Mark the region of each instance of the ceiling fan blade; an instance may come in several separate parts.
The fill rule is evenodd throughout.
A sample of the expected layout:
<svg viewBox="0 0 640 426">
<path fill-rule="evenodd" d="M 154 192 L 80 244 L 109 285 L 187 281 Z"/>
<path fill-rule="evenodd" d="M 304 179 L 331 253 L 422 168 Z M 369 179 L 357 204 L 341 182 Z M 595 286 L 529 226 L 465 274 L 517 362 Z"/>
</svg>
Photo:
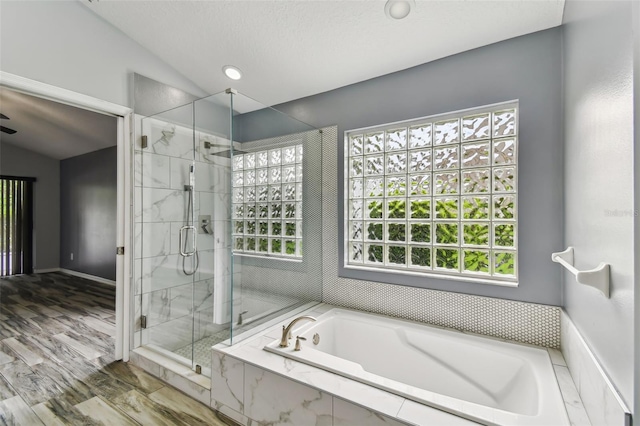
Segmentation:
<svg viewBox="0 0 640 426">
<path fill-rule="evenodd" d="M 10 118 L 5 115 L 1 113 L 0 112 L 0 117 L 1 119 L 5 119 L 10 120 L 8 119 Z"/>
<path fill-rule="evenodd" d="M 17 133 L 17 131 L 13 129 L 5 127 L 6 126 L 0 126 L 0 131 L 9 134 L 13 134 Z"/>
</svg>

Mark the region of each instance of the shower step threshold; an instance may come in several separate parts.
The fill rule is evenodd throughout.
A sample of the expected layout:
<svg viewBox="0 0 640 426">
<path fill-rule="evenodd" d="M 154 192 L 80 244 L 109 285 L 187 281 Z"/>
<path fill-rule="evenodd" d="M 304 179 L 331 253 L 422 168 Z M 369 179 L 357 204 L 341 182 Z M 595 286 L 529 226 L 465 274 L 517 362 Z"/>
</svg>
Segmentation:
<svg viewBox="0 0 640 426">
<path fill-rule="evenodd" d="M 158 378 L 193 398 L 208 406 L 211 404 L 211 379 L 208 375 L 198 374 L 189 367 L 170 358 L 154 350 L 144 347 L 140 347 L 130 351 L 130 362 L 153 376 Z"/>
</svg>

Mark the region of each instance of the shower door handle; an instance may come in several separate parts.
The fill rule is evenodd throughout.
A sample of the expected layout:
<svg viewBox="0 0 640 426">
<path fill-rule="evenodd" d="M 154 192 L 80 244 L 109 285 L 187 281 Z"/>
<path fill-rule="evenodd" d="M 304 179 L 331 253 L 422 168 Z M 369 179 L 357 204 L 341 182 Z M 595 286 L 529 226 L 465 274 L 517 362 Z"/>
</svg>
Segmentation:
<svg viewBox="0 0 640 426">
<path fill-rule="evenodd" d="M 180 255 L 184 257 L 189 257 L 195 254 L 196 248 L 196 230 L 195 226 L 186 225 L 180 228 L 179 237 L 179 245 Z M 193 233 L 193 250 L 189 252 L 185 252 L 186 248 L 183 248 L 183 236 L 191 229 Z"/>
</svg>

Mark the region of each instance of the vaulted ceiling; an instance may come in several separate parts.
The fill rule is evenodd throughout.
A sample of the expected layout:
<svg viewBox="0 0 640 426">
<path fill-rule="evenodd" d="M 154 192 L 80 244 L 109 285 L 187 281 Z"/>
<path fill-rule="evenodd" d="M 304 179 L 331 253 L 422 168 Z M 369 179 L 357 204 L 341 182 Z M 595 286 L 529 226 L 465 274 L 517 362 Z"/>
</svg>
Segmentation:
<svg viewBox="0 0 640 426">
<path fill-rule="evenodd" d="M 271 105 L 312 95 L 411 67 L 488 44 L 561 25 L 565 0 L 527 0 L 495 1 L 473 0 L 417 1 L 410 15 L 402 20 L 393 20 L 384 14 L 385 1 L 374 0 L 356 1 L 265 0 L 257 1 L 224 0 L 202 1 L 124 1 L 104 0 L 89 2 L 85 0 L 83 4 L 179 71 L 208 93 L 216 93 L 230 86 L 266 104 Z M 239 67 L 245 75 L 240 81 L 231 81 L 222 74 L 222 67 L 229 64 Z"/>
<path fill-rule="evenodd" d="M 116 145 L 117 139 L 117 122 L 116 118 L 45 99 L 25 94 L 1 87 L 0 92 L 0 112 L 9 118 L 0 120 L 2 125 L 17 131 L 13 134 L 0 133 L 0 144 L 6 143 L 59 160 L 84 154 Z"/>
</svg>

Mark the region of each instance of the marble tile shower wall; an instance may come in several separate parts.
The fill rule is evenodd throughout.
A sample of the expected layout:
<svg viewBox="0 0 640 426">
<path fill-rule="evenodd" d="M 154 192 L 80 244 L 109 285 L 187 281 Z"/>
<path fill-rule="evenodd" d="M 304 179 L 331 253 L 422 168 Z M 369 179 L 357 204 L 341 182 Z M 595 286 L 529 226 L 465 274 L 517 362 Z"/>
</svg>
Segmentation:
<svg viewBox="0 0 640 426">
<path fill-rule="evenodd" d="M 193 129 L 136 116 L 136 135 L 147 135 L 148 146 L 142 149 L 139 136 L 135 143 L 134 164 L 134 242 L 135 324 L 134 347 L 144 344 L 155 344 L 169 350 L 174 350 L 190 344 L 193 326 L 196 339 L 205 337 L 214 331 L 216 316 L 219 321 L 229 316 L 224 312 L 228 305 L 214 306 L 214 300 L 228 300 L 225 290 L 229 281 L 228 241 L 229 169 L 229 159 L 212 155 L 204 147 L 205 140 L 217 144 L 229 144 L 228 140 L 201 132 L 195 132 L 195 189 L 193 193 L 193 209 L 196 222 L 199 214 L 212 215 L 213 235 L 197 234 L 199 266 L 194 276 L 183 274 L 183 259 L 180 254 L 179 239 L 180 228 L 186 224 L 188 193 L 183 186 L 189 184 L 189 169 L 193 156 Z M 139 318 L 142 313 L 147 314 L 147 328 L 141 331 Z M 187 259 L 186 267 L 191 269 L 191 262 Z M 195 319 L 191 315 L 195 310 Z"/>
</svg>

